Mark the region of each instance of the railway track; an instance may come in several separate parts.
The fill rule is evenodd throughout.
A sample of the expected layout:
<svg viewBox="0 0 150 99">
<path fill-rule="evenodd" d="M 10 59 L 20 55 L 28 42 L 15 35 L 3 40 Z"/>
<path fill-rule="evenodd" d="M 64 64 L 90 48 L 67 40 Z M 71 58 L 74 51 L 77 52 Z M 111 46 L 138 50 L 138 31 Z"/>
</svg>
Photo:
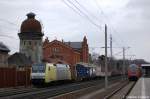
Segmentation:
<svg viewBox="0 0 150 99">
<path fill-rule="evenodd" d="M 130 82 L 128 81 L 126 82 L 118 87 L 118 88 L 111 93 L 104 97 L 104 99 L 126 99 L 126 95 L 127 96 L 134 86 L 136 82 Z"/>
<path fill-rule="evenodd" d="M 0 99 L 2 97 L 14 95 L 19 94 L 31 92 L 35 91 L 44 90 L 46 88 L 37 89 L 39 88 L 29 88 L 25 89 L 17 89 L 5 90 L 0 92 Z"/>
<path fill-rule="evenodd" d="M 101 90 L 102 88 L 102 91 L 105 85 L 103 80 L 103 83 L 94 85 L 95 86 L 86 87 L 79 90 L 77 90 L 67 93 L 52 97 L 49 99 L 53 98 L 51 99 L 104 99 L 102 98 L 96 98 L 92 97 L 94 98 L 88 97 L 86 95 L 90 94 L 94 92 L 95 94 L 95 91 Z M 116 86 L 117 83 L 121 83 L 123 81 L 119 80 L 111 80 L 110 82 L 109 80 L 109 85 L 111 85 L 115 84 Z M 87 97 L 84 97 L 85 95 Z"/>
<path fill-rule="evenodd" d="M 85 88 L 92 87 L 90 86 L 95 86 L 99 84 L 102 84 L 103 86 L 104 80 L 105 79 L 100 79 L 102 80 L 95 80 L 84 82 L 73 83 L 65 85 L 59 86 L 55 86 L 47 88 L 36 89 L 32 89 L 22 90 L 21 92 L 21 90 L 9 92 L 0 93 L 0 98 L 5 99 L 43 99 L 55 96 L 66 93 L 73 91 L 78 90 Z M 121 78 L 119 77 L 111 77 L 110 80 L 111 82 L 116 81 Z"/>
</svg>

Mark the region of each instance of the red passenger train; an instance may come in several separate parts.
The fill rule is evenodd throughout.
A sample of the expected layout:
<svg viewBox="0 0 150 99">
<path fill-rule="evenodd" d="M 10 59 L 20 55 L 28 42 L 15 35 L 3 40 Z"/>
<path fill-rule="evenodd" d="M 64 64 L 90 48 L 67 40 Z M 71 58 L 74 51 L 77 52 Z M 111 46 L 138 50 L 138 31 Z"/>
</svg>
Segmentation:
<svg viewBox="0 0 150 99">
<path fill-rule="evenodd" d="M 142 72 L 141 67 L 139 67 L 139 66 L 135 64 L 131 64 L 128 68 L 128 78 L 131 82 L 131 80 L 134 81 L 138 80 L 141 76 Z"/>
</svg>

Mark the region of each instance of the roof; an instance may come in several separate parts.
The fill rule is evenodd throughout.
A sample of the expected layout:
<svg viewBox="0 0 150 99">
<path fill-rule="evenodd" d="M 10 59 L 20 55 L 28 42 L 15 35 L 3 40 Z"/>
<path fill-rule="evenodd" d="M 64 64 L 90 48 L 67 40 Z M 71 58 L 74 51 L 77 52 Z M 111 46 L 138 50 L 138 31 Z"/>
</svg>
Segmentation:
<svg viewBox="0 0 150 99">
<path fill-rule="evenodd" d="M 150 66 L 150 64 L 141 64 L 141 67 L 145 67 Z"/>
<path fill-rule="evenodd" d="M 129 68 L 137 68 L 139 66 L 135 64 L 131 64 L 130 63 Z"/>
<path fill-rule="evenodd" d="M 70 46 L 71 47 L 75 49 L 81 49 L 82 47 L 82 42 L 64 42 L 65 44 Z"/>
<path fill-rule="evenodd" d="M 68 45 L 64 44 L 64 43 L 57 40 L 53 40 L 53 41 L 46 43 L 48 44 L 43 44 L 43 48 L 45 48 L 51 45 L 52 44 L 56 44 L 57 43 L 58 44 L 66 47 L 73 50 L 73 48 Z"/>
<path fill-rule="evenodd" d="M 25 54 L 20 53 L 16 53 L 12 55 L 8 58 L 8 64 L 10 65 L 23 66 L 31 66 L 32 63 L 31 60 L 28 59 L 25 55 Z"/>
<path fill-rule="evenodd" d="M 10 52 L 8 51 L 10 51 L 8 47 L 1 42 L 0 43 L 0 51 Z"/>
<path fill-rule="evenodd" d="M 41 33 L 42 27 L 41 28 L 41 23 L 33 17 L 35 17 L 35 14 L 33 13 L 29 13 L 27 14 L 28 18 L 22 22 L 21 27 L 20 31 L 21 29 L 21 33 L 24 32 L 37 32 Z"/>
</svg>

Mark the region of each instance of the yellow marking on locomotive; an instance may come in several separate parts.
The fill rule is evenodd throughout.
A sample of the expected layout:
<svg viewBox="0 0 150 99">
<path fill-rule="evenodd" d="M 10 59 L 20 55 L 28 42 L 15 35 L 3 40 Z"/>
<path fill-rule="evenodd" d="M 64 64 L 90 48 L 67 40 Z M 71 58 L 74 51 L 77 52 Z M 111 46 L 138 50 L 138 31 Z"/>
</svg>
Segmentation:
<svg viewBox="0 0 150 99">
<path fill-rule="evenodd" d="M 45 83 L 49 83 L 49 82 L 57 80 L 56 79 L 56 67 L 52 64 L 47 63 L 46 65 L 45 76 Z"/>
</svg>

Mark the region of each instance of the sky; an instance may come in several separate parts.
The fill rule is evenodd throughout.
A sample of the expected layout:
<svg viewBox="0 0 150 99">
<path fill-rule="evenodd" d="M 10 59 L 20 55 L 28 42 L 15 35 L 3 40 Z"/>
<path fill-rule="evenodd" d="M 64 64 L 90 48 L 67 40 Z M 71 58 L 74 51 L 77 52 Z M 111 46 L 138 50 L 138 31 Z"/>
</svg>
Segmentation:
<svg viewBox="0 0 150 99">
<path fill-rule="evenodd" d="M 150 15 L 149 11 L 150 7 L 150 0 L 41 0 L 0 0 L 0 42 L 2 42 L 9 47 L 11 51 L 10 54 L 14 53 L 19 51 L 19 41 L 18 34 L 20 30 L 21 23 L 27 18 L 26 15 L 27 13 L 32 12 L 36 14 L 36 19 L 40 21 L 42 25 L 42 30 L 44 34 L 43 41 L 47 36 L 51 42 L 53 39 L 68 41 L 82 41 L 84 36 L 87 36 L 89 47 L 90 53 L 104 54 L 104 49 L 99 48 L 105 46 L 104 39 L 104 25 L 107 24 L 108 28 L 108 47 L 110 43 L 110 34 L 112 35 L 113 47 L 113 56 L 117 58 L 122 58 L 122 47 L 125 47 L 126 57 L 128 59 L 144 59 L 150 62 L 150 54 L 149 56 L 150 46 L 149 44 L 150 40 L 150 32 L 149 34 L 150 28 L 149 29 L 150 21 Z M 110 49 L 108 49 L 108 55 L 110 55 Z"/>
</svg>

